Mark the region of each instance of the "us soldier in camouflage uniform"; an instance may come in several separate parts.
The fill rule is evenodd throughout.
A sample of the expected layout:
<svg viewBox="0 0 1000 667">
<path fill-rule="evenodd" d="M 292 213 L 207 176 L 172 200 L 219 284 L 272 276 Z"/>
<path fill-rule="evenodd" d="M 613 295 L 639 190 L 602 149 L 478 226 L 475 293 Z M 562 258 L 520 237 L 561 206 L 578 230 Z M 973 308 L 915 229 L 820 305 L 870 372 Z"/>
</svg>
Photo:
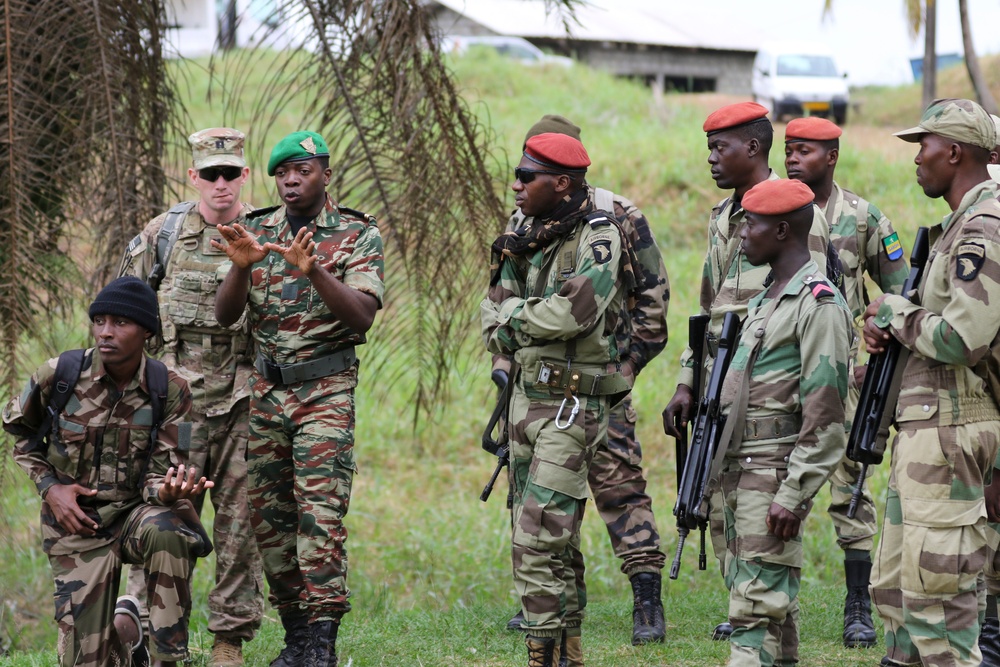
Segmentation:
<svg viewBox="0 0 1000 667">
<path fill-rule="evenodd" d="M 797 180 L 778 180 L 759 183 L 742 198 L 747 220 L 740 233 L 744 255 L 751 264 L 771 268 L 767 288 L 749 301 L 747 317 L 724 384 L 720 403 L 727 420 L 720 444 L 721 472 L 718 481 L 723 492 L 726 537 L 730 554 L 726 577 L 730 592 L 731 654 L 729 667 L 754 667 L 798 664 L 797 627 L 786 628 L 785 616 L 794 608 L 800 585 L 802 560 L 802 525 L 812 507 L 812 500 L 842 457 L 846 444 L 844 404 L 847 392 L 852 324 L 846 302 L 836 288 L 818 273 L 819 267 L 810 258 L 807 242 L 812 219 L 812 190 Z"/>
<path fill-rule="evenodd" d="M 642 451 L 635 432 L 637 417 L 630 395 L 610 411 L 607 446 L 600 445 L 591 464 L 588 482 L 598 510 L 607 527 L 614 552 L 622 561 L 621 571 L 629 577 L 633 591 L 633 644 L 664 641 L 665 625 L 661 596 L 661 573 L 665 560 L 641 464 Z M 640 291 L 633 309 L 619 320 L 616 337 L 622 362 L 622 371 L 631 384 L 648 362 L 663 350 L 667 341 L 666 315 L 669 301 L 669 283 L 665 266 L 646 218 L 631 201 L 605 190 L 599 195 L 612 200 L 597 205 L 612 213 L 628 237 L 639 262 Z M 550 131 L 580 139 L 580 128 L 561 116 L 546 115 L 527 132 L 525 139 Z M 509 358 L 495 355 L 493 371 L 500 370 L 506 375 L 510 367 Z M 510 232 L 527 222 L 519 210 L 509 220 L 507 228 Z M 519 611 L 507 626 L 519 630 L 523 616 Z M 597 203 L 597 189 L 588 184 L 588 197 Z"/>
<path fill-rule="evenodd" d="M 268 166 L 285 206 L 255 212 L 242 224 L 219 227 L 233 266 L 221 284 L 214 311 L 222 326 L 235 325 L 246 306 L 258 353 L 251 384 L 249 454 L 249 494 L 253 525 L 270 587 L 270 599 L 285 626 L 285 647 L 271 667 L 334 667 L 337 663 L 335 642 L 342 617 L 349 611 L 344 518 L 348 510 L 355 466 L 354 443 L 355 388 L 359 376 L 354 346 L 362 344 L 383 299 L 383 243 L 373 217 L 336 205 L 325 191 L 332 174 L 326 142 L 315 132 L 295 132 L 282 139 L 273 149 Z"/>
<path fill-rule="evenodd" d="M 57 438 L 50 435 L 47 446 L 34 441 L 55 391 L 54 378 L 58 359 L 51 359 L 34 373 L 21 394 L 8 403 L 3 414 L 3 428 L 17 439 L 13 456 L 40 492 L 43 547 L 53 571 L 55 616 L 59 631 L 58 654 L 60 667 L 103 667 L 129 663 L 132 644 L 147 659 L 138 620 L 122 624 L 116 603 L 123 563 L 139 564 L 149 572 L 149 594 L 160 602 L 150 610 L 151 649 L 157 665 L 173 665 L 187 659 L 188 619 L 191 610 L 190 575 L 196 556 L 205 553 L 208 544 L 174 512 L 174 502 L 195 497 L 213 485 L 184 465 L 181 450 L 189 444 L 190 424 L 185 421 L 193 402 L 185 379 L 169 371 L 167 393 L 155 441 L 150 442 L 153 413 L 145 368 L 149 362 L 143 353 L 144 341 L 158 332 L 156 294 L 135 278 L 120 278 L 103 289 L 89 309 L 96 346 L 86 352 L 82 370 L 63 411 L 57 417 Z"/>
<path fill-rule="evenodd" d="M 996 182 L 991 181 L 986 166 L 998 136 L 989 114 L 971 100 L 935 100 L 925 111 L 918 126 L 895 134 L 921 146 L 915 159 L 918 183 L 929 198 L 943 197 L 953 212 L 930 228 L 931 251 L 918 292 L 919 305 L 897 295 L 880 296 L 865 311 L 864 339 L 870 353 L 881 353 L 891 336 L 910 350 L 895 411 L 897 433 L 891 453 L 891 471 L 884 521 L 872 575 L 872 599 L 885 625 L 886 654 L 881 665 L 980 666 L 982 656 L 976 640 L 979 632 L 977 583 L 988 557 L 986 519 L 996 520 L 1000 499 L 1000 484 L 986 485 L 995 468 L 1000 440 L 1000 411 L 997 406 L 997 356 L 1000 343 L 1000 206 Z"/>
<path fill-rule="evenodd" d="M 725 106 L 709 115 L 703 126 L 707 136 L 712 177 L 719 188 L 734 188 L 733 193 L 712 210 L 709 222 L 709 245 L 704 264 L 700 295 L 701 313 L 710 316 L 709 332 L 714 336 L 720 335 L 726 312 L 734 312 L 742 319 L 746 316 L 747 301 L 764 289 L 768 271 L 767 267 L 750 265 L 740 248 L 739 233 L 745 221 L 745 212 L 741 204 L 742 196 L 760 182 L 779 178 L 768 166 L 768 155 L 773 139 L 773 129 L 766 117 L 767 109 L 755 103 L 747 102 Z M 687 426 L 699 398 L 692 395 L 694 357 L 689 346 L 682 355 L 677 390 L 663 412 L 664 431 L 675 439 L 682 436 L 677 424 Z M 829 228 L 820 210 L 815 206 L 809 241 L 810 253 L 822 274 L 826 275 L 830 243 Z M 728 551 L 724 532 L 721 494 L 716 494 L 711 505 L 710 526 L 713 549 L 724 576 Z M 728 639 L 733 627 L 725 621 L 713 630 L 714 639 Z M 798 614 L 797 606 L 788 614 L 788 622 L 793 625 Z"/>
<path fill-rule="evenodd" d="M 980 632 L 979 645 L 983 655 L 983 667 L 1000 667 L 1000 613 L 998 613 L 998 595 L 1000 595 L 1000 523 L 990 520 L 987 524 L 988 557 L 985 570 L 986 608 Z M 998 144 L 991 153 L 988 171 L 994 182 L 1000 183 L 1000 117 L 991 114 L 997 132 Z M 994 479 L 1000 481 L 1000 477 L 994 475 Z"/>
<path fill-rule="evenodd" d="M 590 160 L 581 142 L 564 134 L 545 133 L 530 138 L 514 175 L 515 203 L 530 221 L 529 225 L 504 234 L 493 243 L 494 261 L 488 297 L 481 304 L 482 328 L 487 349 L 495 354 L 513 355 L 512 392 L 508 415 L 510 434 L 510 482 L 513 492 L 512 560 L 515 586 L 521 599 L 530 667 L 556 667 L 561 656 L 570 667 L 583 665 L 581 628 L 586 600 L 580 530 L 588 492 L 588 472 L 596 450 L 607 442 L 608 409 L 628 392 L 614 335 L 626 292 L 635 290 L 632 256 L 623 233 L 606 212 L 596 210 L 584 179 Z"/>
<path fill-rule="evenodd" d="M 244 317 L 231 327 L 222 327 L 214 317 L 215 293 L 231 263 L 225 253 L 209 245 L 212 238 L 220 238 L 216 224 L 243 223 L 252 206 L 240 202 L 240 191 L 249 174 L 243 155 L 244 133 L 228 128 L 211 128 L 190 135 L 194 166 L 188 170 L 189 182 L 199 191 L 200 200 L 154 218 L 128 246 L 120 273 L 145 280 L 158 290 L 163 336 L 163 362 L 187 379 L 193 396 L 191 448 L 185 452 L 189 464 L 203 471 L 215 484 L 210 496 L 215 512 L 213 530 L 216 558 L 215 583 L 209 594 L 208 629 L 215 637 L 209 663 L 210 667 L 235 667 L 243 664 L 242 643 L 253 639 L 263 617 L 263 590 L 261 558 L 252 534 L 246 490 L 246 459 L 249 399 L 249 378 L 252 368 L 251 345 Z M 141 568 L 133 566 L 129 574 L 128 592 L 143 601 L 146 579 Z M 168 257 L 158 256 L 165 248 L 158 238 L 166 220 L 177 233 Z M 201 512 L 203 496 L 198 498 L 196 509 Z"/>
<path fill-rule="evenodd" d="M 789 178 L 801 181 L 809 186 L 830 227 L 830 236 L 843 266 L 845 293 L 853 316 L 858 322 L 870 300 L 865 287 L 865 273 L 885 293 L 899 294 L 908 274 L 908 267 L 898 235 L 890 222 L 877 207 L 850 191 L 844 189 L 834 181 L 834 173 L 839 156 L 839 139 L 843 131 L 830 121 L 816 116 L 792 120 L 785 129 L 785 168 Z M 877 638 L 871 615 L 868 589 L 871 569 L 871 557 L 877 526 L 874 498 L 865 486 L 854 520 L 847 516 L 852 494 L 859 481 L 860 465 L 850 460 L 844 451 L 843 457 L 830 479 L 831 501 L 828 511 L 836 531 L 838 544 L 844 551 L 846 589 L 843 642 L 847 647 L 869 647 L 875 645 Z M 861 384 L 852 372 L 846 411 L 848 421 L 844 428 L 849 432 L 859 397 Z M 852 345 L 852 368 L 863 378 L 863 367 L 856 366 L 859 337 Z"/>
</svg>

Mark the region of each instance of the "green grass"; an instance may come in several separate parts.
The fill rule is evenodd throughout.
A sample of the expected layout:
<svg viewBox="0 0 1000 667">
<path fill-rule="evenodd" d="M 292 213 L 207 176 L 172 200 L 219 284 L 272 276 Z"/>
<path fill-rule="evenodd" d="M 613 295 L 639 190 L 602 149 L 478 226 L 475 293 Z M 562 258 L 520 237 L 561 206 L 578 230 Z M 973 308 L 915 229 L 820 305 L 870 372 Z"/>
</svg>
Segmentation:
<svg viewBox="0 0 1000 667">
<path fill-rule="evenodd" d="M 343 665 L 523 665 L 525 652 L 518 637 L 502 629 L 516 607 L 510 576 L 508 518 L 502 504 L 506 485 L 501 481 L 489 504 L 479 503 L 478 496 L 495 463 L 478 445 L 493 395 L 486 356 L 475 349 L 450 379 L 451 401 L 436 418 L 414 427 L 406 387 L 384 385 L 363 371 L 358 397 L 357 454 L 360 468 L 348 521 L 354 611 L 346 618 L 339 646 Z M 488 117 L 503 148 L 516 157 L 526 129 L 544 113 L 562 113 L 583 127 L 583 138 L 594 162 L 590 182 L 626 194 L 646 212 L 664 255 L 673 288 L 668 322 L 672 335 L 666 350 L 639 378 L 635 393 L 646 469 L 665 551 L 671 556 L 677 540 L 671 511 L 675 485 L 673 445 L 661 432 L 658 414 L 672 394 L 688 315 L 695 313 L 708 210 L 724 195 L 709 178 L 701 123 L 709 110 L 732 99 L 669 94 L 656 102 L 646 89 L 585 68 L 527 68 L 485 55 L 452 63 L 473 110 Z M 711 628 L 726 617 L 725 590 L 710 555 L 709 571 L 697 572 L 696 538 L 689 541 L 679 581 L 664 584 L 669 639 L 663 646 L 631 647 L 631 592 L 609 547 L 605 528 L 590 503 L 582 535 L 590 603 L 583 638 L 588 663 L 597 666 L 723 664 L 728 648 L 707 638 Z M 0 538 L 4 547 L 0 568 L 0 656 L 0 666 L 53 665 L 55 640 L 49 567 L 40 549 L 37 496 L 4 453 L 8 473 L 0 490 Z M 882 207 L 909 245 L 917 225 L 934 223 L 948 208 L 925 198 L 915 183 L 912 160 L 915 148 L 890 137 L 890 131 L 913 124 L 919 112 L 906 107 L 920 96 L 915 86 L 895 91 L 879 91 L 871 100 L 891 96 L 896 114 L 874 115 L 875 103 L 865 103 L 861 117 L 846 127 L 837 180 Z M 840 647 L 843 582 L 841 557 L 825 508 L 829 501 L 824 489 L 806 526 L 801 639 L 802 664 L 823 666 L 868 665 L 878 662 L 882 650 L 848 651 Z M 58 348 L 82 345 L 87 335 L 83 313 L 61 316 L 61 323 L 32 340 L 34 365 Z M 205 629 L 212 559 L 196 568 L 192 642 L 196 665 L 203 665 L 212 640 Z M 199 98 L 206 85 L 203 75 L 191 70 L 192 129 L 245 121 L 245 109 L 221 109 Z M 266 665 L 280 648 L 281 630 L 271 610 L 259 637 L 247 647 L 248 665 Z M 771 164 L 783 176 L 780 125 Z M 883 496 L 887 472 L 884 465 L 872 480 L 877 497 Z M 467 321 L 471 336 L 479 335 L 476 312 L 455 314 Z M 253 191 L 254 202 L 264 205 L 267 189 Z M 275 132 L 295 129 L 290 117 Z M 274 138 L 249 138 L 270 147 Z M 509 184 L 509 173 L 496 176 Z"/>
</svg>

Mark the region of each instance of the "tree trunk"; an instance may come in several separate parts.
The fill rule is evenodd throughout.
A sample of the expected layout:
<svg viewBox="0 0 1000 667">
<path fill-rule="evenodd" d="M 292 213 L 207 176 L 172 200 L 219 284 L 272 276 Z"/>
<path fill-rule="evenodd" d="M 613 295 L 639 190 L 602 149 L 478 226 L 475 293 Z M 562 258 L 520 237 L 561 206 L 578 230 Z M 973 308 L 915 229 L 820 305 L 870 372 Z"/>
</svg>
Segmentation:
<svg viewBox="0 0 1000 667">
<path fill-rule="evenodd" d="M 998 111 L 997 104 L 983 75 L 973 44 L 968 12 L 967 0 L 958 0 L 966 67 L 978 101 L 989 113 L 996 115 Z"/>
<path fill-rule="evenodd" d="M 922 108 L 926 109 L 936 97 L 936 73 L 937 69 L 936 50 L 936 0 L 926 0 L 924 23 L 925 41 L 924 45 L 923 70 L 922 76 L 923 82 Z"/>
</svg>

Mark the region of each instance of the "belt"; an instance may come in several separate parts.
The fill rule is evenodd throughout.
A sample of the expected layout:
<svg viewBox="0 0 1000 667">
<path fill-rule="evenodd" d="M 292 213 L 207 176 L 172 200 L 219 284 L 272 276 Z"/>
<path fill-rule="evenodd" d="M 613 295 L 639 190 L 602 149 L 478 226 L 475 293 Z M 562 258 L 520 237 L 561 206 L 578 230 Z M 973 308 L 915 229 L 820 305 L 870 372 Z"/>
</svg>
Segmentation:
<svg viewBox="0 0 1000 667">
<path fill-rule="evenodd" d="M 351 346 L 320 358 L 298 363 L 288 364 L 278 364 L 266 358 L 259 352 L 255 364 L 255 368 L 264 378 L 273 383 L 286 385 L 329 376 L 341 372 L 354 365 L 356 358 L 355 346 Z"/>
<path fill-rule="evenodd" d="M 203 333 L 195 331 L 179 331 L 176 335 L 177 339 L 181 341 L 207 346 L 208 343 L 213 346 L 222 345 L 231 345 L 234 337 L 234 334 L 215 334 Z"/>
<path fill-rule="evenodd" d="M 568 389 L 573 393 L 581 393 L 587 395 L 603 396 L 629 392 L 631 388 L 628 382 L 620 372 L 605 374 L 586 372 L 573 368 L 567 370 L 567 366 L 542 361 L 538 367 L 537 374 L 528 372 L 527 377 L 535 376 L 534 386 L 546 386 L 552 389 Z"/>
<path fill-rule="evenodd" d="M 796 434 L 801 431 L 801 416 L 796 414 L 767 417 L 760 417 L 747 420 L 744 431 L 743 442 L 749 441 L 781 438 Z"/>
</svg>

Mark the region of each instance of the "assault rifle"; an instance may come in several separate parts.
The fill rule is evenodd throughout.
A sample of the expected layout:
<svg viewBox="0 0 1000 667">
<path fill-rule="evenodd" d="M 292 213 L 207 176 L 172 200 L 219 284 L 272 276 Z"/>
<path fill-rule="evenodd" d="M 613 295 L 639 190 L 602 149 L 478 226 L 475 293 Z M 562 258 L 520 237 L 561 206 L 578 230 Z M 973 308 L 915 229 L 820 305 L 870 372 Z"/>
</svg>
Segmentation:
<svg viewBox="0 0 1000 667">
<path fill-rule="evenodd" d="M 499 390 L 497 404 L 483 433 L 481 443 L 484 450 L 497 457 L 497 464 L 489 480 L 481 493 L 480 498 L 481 502 L 487 502 L 491 494 L 496 481 L 504 467 L 509 466 L 509 444 L 506 412 L 509 400 L 510 384 L 508 374 L 500 369 L 495 369 L 491 376 L 492 381 L 496 384 Z M 493 433 L 503 418 L 500 431 L 494 440 Z M 508 496 L 508 506 L 512 498 Z"/>
<path fill-rule="evenodd" d="M 699 570 L 705 570 L 707 561 L 705 539 L 705 533 L 708 526 L 708 511 L 702 504 L 710 478 L 713 461 L 719 446 L 725 420 L 721 413 L 720 399 L 723 382 L 735 347 L 740 324 L 738 316 L 731 312 L 725 315 L 722 330 L 705 394 L 700 397 L 700 386 L 693 387 L 698 404 L 694 420 L 690 446 L 678 444 L 678 451 L 684 450 L 684 456 L 678 458 L 678 494 L 673 511 L 676 518 L 679 538 L 669 577 L 677 580 L 685 540 L 692 529 L 699 528 L 701 540 L 699 558 Z M 698 322 L 692 317 L 689 326 L 692 348 L 695 352 L 695 385 L 700 385 L 699 367 L 703 367 L 705 333 L 708 318 Z"/>
<path fill-rule="evenodd" d="M 893 336 L 882 353 L 871 355 L 847 443 L 847 458 L 862 464 L 858 484 L 852 494 L 847 515 L 854 519 L 864 486 L 864 481 L 870 465 L 877 465 L 882 462 L 904 369 L 910 352 Z M 910 271 L 902 290 L 902 295 L 915 301 L 929 252 L 928 243 L 928 227 L 919 227 L 910 257 Z"/>
</svg>

